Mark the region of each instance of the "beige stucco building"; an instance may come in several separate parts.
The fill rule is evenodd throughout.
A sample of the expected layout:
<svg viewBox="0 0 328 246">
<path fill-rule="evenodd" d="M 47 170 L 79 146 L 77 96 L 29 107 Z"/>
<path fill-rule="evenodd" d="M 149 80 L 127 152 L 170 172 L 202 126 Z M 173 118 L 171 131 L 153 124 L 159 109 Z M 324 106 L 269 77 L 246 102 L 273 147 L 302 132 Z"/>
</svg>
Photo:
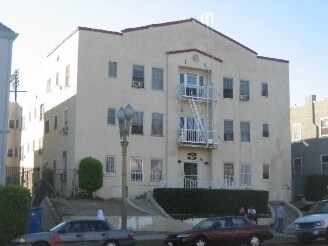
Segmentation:
<svg viewBox="0 0 328 246">
<path fill-rule="evenodd" d="M 70 195 L 78 180 L 76 170 L 82 158 L 89 156 L 99 159 L 104 165 L 104 185 L 96 194 L 105 198 L 121 196 L 121 150 L 119 130 L 116 113 L 119 108 L 130 103 L 134 111 L 128 149 L 128 175 L 129 197 L 135 197 L 156 187 L 244 188 L 268 190 L 271 199 L 291 199 L 290 142 L 289 115 L 289 61 L 259 56 L 256 52 L 194 19 L 126 29 L 121 32 L 114 32 L 80 27 L 49 53 L 46 63 L 46 77 L 39 96 L 37 108 L 42 122 L 42 158 L 35 161 L 35 165 L 56 168 L 55 190 L 62 195 Z"/>
</svg>

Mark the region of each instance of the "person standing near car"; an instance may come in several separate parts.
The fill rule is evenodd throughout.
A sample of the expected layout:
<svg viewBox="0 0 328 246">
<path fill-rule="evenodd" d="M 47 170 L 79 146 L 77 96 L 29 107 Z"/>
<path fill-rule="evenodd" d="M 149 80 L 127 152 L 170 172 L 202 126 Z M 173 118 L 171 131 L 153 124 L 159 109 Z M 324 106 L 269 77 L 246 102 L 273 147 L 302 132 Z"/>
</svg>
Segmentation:
<svg viewBox="0 0 328 246">
<path fill-rule="evenodd" d="M 284 222 L 285 213 L 284 208 L 284 203 L 282 203 L 284 202 L 280 203 L 280 207 L 279 205 L 276 211 L 276 217 L 278 225 L 277 226 L 277 232 L 282 233 Z"/>
<path fill-rule="evenodd" d="M 105 217 L 102 209 L 99 209 L 97 212 L 97 219 L 100 220 L 105 220 Z"/>
</svg>

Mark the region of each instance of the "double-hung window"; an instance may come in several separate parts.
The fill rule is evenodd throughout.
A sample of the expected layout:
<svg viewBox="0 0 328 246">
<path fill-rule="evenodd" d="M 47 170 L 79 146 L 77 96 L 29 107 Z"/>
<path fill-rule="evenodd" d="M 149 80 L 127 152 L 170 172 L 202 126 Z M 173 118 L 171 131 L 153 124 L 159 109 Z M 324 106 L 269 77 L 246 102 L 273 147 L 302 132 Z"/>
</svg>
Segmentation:
<svg viewBox="0 0 328 246">
<path fill-rule="evenodd" d="M 117 78 L 117 62 L 109 61 L 108 72 L 108 77 L 111 78 Z"/>
<path fill-rule="evenodd" d="M 144 88 L 144 66 L 137 65 L 133 65 L 133 69 L 132 82 L 132 87 L 139 88 Z"/>
<path fill-rule="evenodd" d="M 263 125 L 263 129 L 262 136 L 265 137 L 269 137 L 269 125 L 265 123 Z"/>
<path fill-rule="evenodd" d="M 138 135 L 142 135 L 143 133 L 143 112 L 136 111 L 135 110 L 133 114 L 132 121 L 131 134 Z"/>
<path fill-rule="evenodd" d="M 163 114 L 159 113 L 152 113 L 152 133 L 150 133 L 154 136 L 163 136 Z"/>
<path fill-rule="evenodd" d="M 116 124 L 116 109 L 114 108 L 109 108 L 107 114 L 107 124 L 114 125 Z"/>
<path fill-rule="evenodd" d="M 223 98 L 228 98 L 232 99 L 233 97 L 233 79 L 231 78 L 225 78 L 227 77 L 223 78 Z"/>
<path fill-rule="evenodd" d="M 250 123 L 248 122 L 242 122 L 244 121 L 240 122 L 240 128 L 241 138 L 241 142 L 250 142 Z"/>
<path fill-rule="evenodd" d="M 234 141 L 233 128 L 233 121 L 231 120 L 224 120 L 224 141 Z"/>
<path fill-rule="evenodd" d="M 69 65 L 67 66 L 66 66 L 65 81 L 65 88 L 69 87 L 70 85 L 70 65 Z"/>
<path fill-rule="evenodd" d="M 321 167 L 322 173 L 328 173 L 328 155 L 322 155 L 321 158 Z"/>
<path fill-rule="evenodd" d="M 45 119 L 44 126 L 44 132 L 47 133 L 49 132 L 50 128 L 50 121 L 48 118 L 46 121 Z"/>
<path fill-rule="evenodd" d="M 261 86 L 261 96 L 264 97 L 268 97 L 268 83 L 262 83 Z"/>
<path fill-rule="evenodd" d="M 107 174 L 115 175 L 116 173 L 116 169 L 115 156 L 106 156 L 105 162 L 106 166 L 105 165 L 105 170 Z"/>
<path fill-rule="evenodd" d="M 293 174 L 294 176 L 298 176 L 303 175 L 303 171 L 302 158 L 298 157 L 297 158 L 293 158 Z"/>
<path fill-rule="evenodd" d="M 138 157 L 134 157 L 130 159 L 130 181 L 133 182 L 143 182 L 143 159 Z"/>
<path fill-rule="evenodd" d="M 263 177 L 262 175 L 263 180 L 269 180 L 270 178 L 270 166 L 267 164 L 263 164 Z"/>
<path fill-rule="evenodd" d="M 184 73 L 180 73 L 180 90 L 182 90 L 183 95 L 191 97 L 197 97 L 201 98 L 205 96 L 204 85 L 204 79 L 203 75 L 194 74 Z"/>
<path fill-rule="evenodd" d="M 300 141 L 301 139 L 301 124 L 299 123 L 295 123 L 297 124 L 293 124 L 292 127 L 292 141 Z"/>
<path fill-rule="evenodd" d="M 252 171 L 251 164 L 250 163 L 242 162 L 240 165 L 240 184 L 243 185 L 250 186 L 251 184 L 252 175 Z"/>
<path fill-rule="evenodd" d="M 328 136 L 328 118 L 324 118 L 326 119 L 321 119 L 320 130 L 321 136 Z"/>
<path fill-rule="evenodd" d="M 163 90 L 163 75 L 164 73 L 162 68 L 152 68 L 152 89 L 155 90 Z"/>
<path fill-rule="evenodd" d="M 151 167 L 150 182 L 158 182 L 162 181 L 163 177 L 162 178 L 163 173 L 162 166 L 162 160 L 160 159 L 152 159 L 151 162 Z"/>
<path fill-rule="evenodd" d="M 244 80 L 240 80 L 240 100 L 249 100 L 249 81 Z"/>
</svg>

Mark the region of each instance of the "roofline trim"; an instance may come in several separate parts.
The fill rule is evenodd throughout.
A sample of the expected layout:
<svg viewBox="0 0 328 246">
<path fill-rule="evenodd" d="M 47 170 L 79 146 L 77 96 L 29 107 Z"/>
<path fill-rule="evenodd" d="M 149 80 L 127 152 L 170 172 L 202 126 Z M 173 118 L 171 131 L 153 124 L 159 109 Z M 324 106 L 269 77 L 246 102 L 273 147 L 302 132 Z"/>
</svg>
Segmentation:
<svg viewBox="0 0 328 246">
<path fill-rule="evenodd" d="M 212 58 L 217 61 L 222 62 L 223 62 L 222 59 L 215 57 L 207 53 L 195 48 L 191 48 L 193 49 L 187 49 L 181 50 L 169 51 L 165 53 L 169 55 L 172 54 L 186 53 L 189 52 L 197 52 L 210 58 Z"/>
<path fill-rule="evenodd" d="M 289 61 L 287 60 L 274 58 L 261 56 L 257 56 L 257 58 L 267 60 L 275 61 L 285 63 L 289 63 Z"/>
</svg>

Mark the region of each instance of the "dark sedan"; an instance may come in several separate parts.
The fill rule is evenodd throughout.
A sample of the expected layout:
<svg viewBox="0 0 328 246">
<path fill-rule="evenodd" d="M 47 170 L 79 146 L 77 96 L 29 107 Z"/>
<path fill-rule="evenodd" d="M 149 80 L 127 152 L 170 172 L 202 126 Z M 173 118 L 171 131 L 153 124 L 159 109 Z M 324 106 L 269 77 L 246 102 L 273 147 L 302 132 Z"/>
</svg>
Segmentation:
<svg viewBox="0 0 328 246">
<path fill-rule="evenodd" d="M 168 235 L 164 242 L 169 246 L 187 245 L 198 246 L 217 245 L 218 243 L 227 244 L 233 243 L 241 244 L 246 243 L 251 246 L 258 246 L 261 242 L 274 238 L 271 229 L 268 225 L 256 225 L 246 218 L 241 216 L 225 216 L 223 217 L 215 217 L 203 220 L 191 230 L 179 232 Z"/>
<path fill-rule="evenodd" d="M 136 242 L 133 237 L 133 233 L 128 230 L 122 230 L 114 229 L 111 224 L 104 220 L 90 219 L 92 220 L 70 220 L 61 223 L 47 232 L 28 234 L 20 236 L 12 240 L 11 245 L 37 246 L 74 245 L 103 246 L 133 246 Z"/>
</svg>

